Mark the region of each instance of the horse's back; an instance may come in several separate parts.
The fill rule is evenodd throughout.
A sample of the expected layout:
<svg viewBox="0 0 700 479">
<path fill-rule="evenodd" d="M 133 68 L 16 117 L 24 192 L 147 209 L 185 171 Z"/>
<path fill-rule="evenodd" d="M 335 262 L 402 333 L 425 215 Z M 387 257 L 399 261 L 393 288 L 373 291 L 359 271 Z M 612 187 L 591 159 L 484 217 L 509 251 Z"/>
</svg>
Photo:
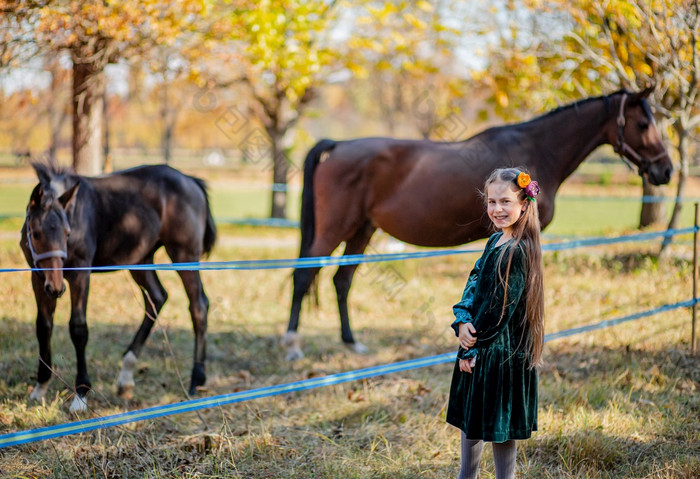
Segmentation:
<svg viewBox="0 0 700 479">
<path fill-rule="evenodd" d="M 199 179 L 185 174 L 167 165 L 145 165 L 118 171 L 107 175 L 90 179 L 96 191 L 109 193 L 117 195 L 121 193 L 138 195 L 148 198 L 154 197 L 159 202 L 164 200 L 169 201 L 184 199 L 190 204 L 194 203 L 198 207 L 205 207 L 206 197 L 204 182 Z"/>
<path fill-rule="evenodd" d="M 373 224 L 399 239 L 410 243 L 429 246 L 445 246 L 465 243 L 465 239 L 475 239 L 486 234 L 481 221 L 483 206 L 478 192 L 490 170 L 489 164 L 477 155 L 465 155 L 472 147 L 462 142 L 435 142 L 428 140 L 408 140 L 384 138 L 366 138 L 336 143 L 325 159 L 319 164 L 315 173 L 314 186 L 317 205 L 318 227 L 327 230 L 337 229 L 355 231 L 368 218 Z M 343 218 L 342 226 L 338 226 L 338 217 Z"/>
<path fill-rule="evenodd" d="M 162 182 L 174 186 L 185 186 L 190 185 L 195 178 L 167 165 L 159 164 L 154 165 L 144 165 L 118 171 L 105 176 L 102 178 L 123 177 L 132 179 L 143 183 L 151 181 L 154 182 Z"/>
<path fill-rule="evenodd" d="M 96 200 L 94 205 L 100 238 L 95 262 L 114 261 L 122 263 L 138 262 L 162 244 L 170 251 L 190 251 L 190 259 L 197 258 L 203 253 L 208 252 L 214 241 L 206 239 L 213 227 L 205 186 L 203 181 L 185 174 L 166 165 L 145 165 L 115 172 L 109 175 L 87 179 L 95 190 Z"/>
</svg>

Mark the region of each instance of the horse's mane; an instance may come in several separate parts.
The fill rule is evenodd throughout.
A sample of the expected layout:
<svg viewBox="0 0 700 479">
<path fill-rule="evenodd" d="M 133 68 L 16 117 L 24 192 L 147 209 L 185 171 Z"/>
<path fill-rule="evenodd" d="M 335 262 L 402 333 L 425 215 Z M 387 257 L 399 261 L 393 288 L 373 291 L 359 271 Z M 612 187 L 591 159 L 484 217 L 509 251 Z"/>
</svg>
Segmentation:
<svg viewBox="0 0 700 479">
<path fill-rule="evenodd" d="M 606 95 L 591 97 L 575 101 L 571 103 L 564 105 L 558 107 L 540 116 L 539 118 L 545 118 L 551 115 L 554 115 L 568 110 L 577 108 L 586 104 L 603 100 L 608 108 L 608 102 L 610 98 L 616 95 L 625 94 L 632 94 L 624 88 L 621 89 Z"/>
<path fill-rule="evenodd" d="M 59 165 L 54 161 L 42 162 L 44 161 L 34 161 L 30 163 L 40 177 L 43 172 L 44 176 L 51 178 L 59 176 L 70 176 L 75 175 L 74 170 L 70 167 L 63 167 Z"/>
<path fill-rule="evenodd" d="M 634 94 L 625 88 L 623 88 L 608 94 L 578 100 L 568 104 L 560 106 L 530 120 L 524 123 L 527 123 L 549 118 L 550 117 L 569 110 L 578 108 L 584 105 L 594 102 L 603 101 L 607 112 L 610 108 L 610 99 L 615 96 L 625 94 L 630 95 Z M 643 110 L 649 119 L 654 118 L 650 107 L 647 101 L 642 98 L 640 102 Z"/>
<path fill-rule="evenodd" d="M 79 179 L 72 168 L 59 166 L 56 162 L 42 162 L 39 161 L 31 163 L 37 175 L 39 182 L 33 193 L 41 191 L 40 200 L 42 208 L 48 208 L 66 189 L 75 184 Z M 58 183 L 58 191 L 55 189 Z"/>
</svg>

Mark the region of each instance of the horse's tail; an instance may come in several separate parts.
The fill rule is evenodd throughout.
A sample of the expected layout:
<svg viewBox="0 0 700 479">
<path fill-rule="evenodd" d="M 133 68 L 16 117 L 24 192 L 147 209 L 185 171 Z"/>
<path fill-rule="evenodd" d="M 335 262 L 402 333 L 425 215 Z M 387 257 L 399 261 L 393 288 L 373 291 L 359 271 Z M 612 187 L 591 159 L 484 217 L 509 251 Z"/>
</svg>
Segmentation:
<svg viewBox="0 0 700 479">
<path fill-rule="evenodd" d="M 301 244 L 299 257 L 305 257 L 309 254 L 315 235 L 314 188 L 314 175 L 316 168 L 320 162 L 322 154 L 333 149 L 338 142 L 327 139 L 322 139 L 307 154 L 304 165 L 304 172 L 303 187 L 301 201 L 300 226 L 301 234 Z"/>
<path fill-rule="evenodd" d="M 202 179 L 194 178 L 193 179 L 202 191 L 204 193 L 206 206 L 206 213 L 207 215 L 204 235 L 203 240 L 203 255 L 208 255 L 215 245 L 217 237 L 217 229 L 212 215 L 206 183 Z"/>
</svg>

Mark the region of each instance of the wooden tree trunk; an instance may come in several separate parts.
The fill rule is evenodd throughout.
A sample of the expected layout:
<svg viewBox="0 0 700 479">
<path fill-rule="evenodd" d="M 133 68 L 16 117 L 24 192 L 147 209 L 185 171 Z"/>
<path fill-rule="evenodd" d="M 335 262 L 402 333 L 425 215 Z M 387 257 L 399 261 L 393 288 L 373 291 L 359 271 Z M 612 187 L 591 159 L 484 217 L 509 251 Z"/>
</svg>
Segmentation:
<svg viewBox="0 0 700 479">
<path fill-rule="evenodd" d="M 58 60 L 53 60 L 48 63 L 48 71 L 51 75 L 50 92 L 50 97 L 48 100 L 47 114 L 50 136 L 47 152 L 48 161 L 52 163 L 57 163 L 57 155 L 61 131 L 68 117 L 68 113 L 63 102 L 62 87 L 63 75 Z"/>
<path fill-rule="evenodd" d="M 288 159 L 284 147 L 283 142 L 284 132 L 278 131 L 268 131 L 272 142 L 273 168 L 273 182 L 271 208 L 271 218 L 282 218 L 286 219 L 287 188 L 287 181 L 289 169 Z"/>
<path fill-rule="evenodd" d="M 172 140 L 174 125 L 172 117 L 169 95 L 168 81 L 165 74 L 163 76 L 164 80 L 161 89 L 162 93 L 161 98 L 161 108 L 160 110 L 161 122 L 163 129 L 161 141 L 164 162 L 169 165 L 171 161 L 172 151 Z"/>
<path fill-rule="evenodd" d="M 72 141 L 73 153 L 73 166 L 76 172 L 83 175 L 96 175 L 102 173 L 103 107 L 104 71 L 103 66 L 84 61 L 79 55 L 73 54 L 73 90 L 72 94 L 73 116 L 73 137 Z"/>
<path fill-rule="evenodd" d="M 103 120 L 104 137 L 103 142 L 103 157 L 104 161 L 102 169 L 103 173 L 111 173 L 113 170 L 113 165 L 111 153 L 110 121 L 108 108 L 109 108 L 106 88 L 103 88 L 102 114 Z"/>
<path fill-rule="evenodd" d="M 48 160 L 53 163 L 58 161 L 57 156 L 61 130 L 68 116 L 64 108 L 60 108 L 59 112 L 50 111 L 49 115 L 50 141 L 47 153 Z"/>
<path fill-rule="evenodd" d="M 163 156 L 165 164 L 169 165 L 171 161 L 172 155 L 172 143 L 173 129 L 172 125 L 168 124 L 164 128 L 162 143 L 163 152 Z"/>
<path fill-rule="evenodd" d="M 642 203 L 639 228 L 644 228 L 663 223 L 665 219 L 665 203 L 661 201 L 647 201 Z M 643 196 L 652 200 L 657 197 L 660 200 L 664 199 L 664 194 L 665 188 L 652 185 L 648 181 L 644 181 L 643 188 Z"/>
<path fill-rule="evenodd" d="M 687 178 L 689 169 L 687 154 L 687 147 L 688 137 L 686 129 L 682 126 L 677 126 L 676 130 L 678 134 L 678 150 L 680 163 L 678 184 L 677 189 L 676 199 L 670 220 L 668 226 L 668 230 L 670 230 L 678 228 L 681 214 L 683 198 L 684 198 Z M 673 237 L 664 237 L 658 256 L 663 256 L 668 247 L 673 242 Z"/>
</svg>

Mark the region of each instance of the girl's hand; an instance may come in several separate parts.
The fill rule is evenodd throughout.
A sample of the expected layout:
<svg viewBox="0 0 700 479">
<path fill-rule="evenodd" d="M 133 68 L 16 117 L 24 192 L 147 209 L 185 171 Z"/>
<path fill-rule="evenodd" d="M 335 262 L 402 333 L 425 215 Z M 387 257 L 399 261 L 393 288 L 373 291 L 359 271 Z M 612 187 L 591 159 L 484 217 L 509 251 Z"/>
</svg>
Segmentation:
<svg viewBox="0 0 700 479">
<path fill-rule="evenodd" d="M 463 349 L 467 350 L 473 346 L 476 342 L 476 336 L 475 338 L 476 330 L 472 323 L 459 323 L 459 344 Z"/>
<path fill-rule="evenodd" d="M 460 371 L 464 372 L 471 373 L 476 363 L 477 356 L 474 357 L 466 360 L 460 359 L 459 362 L 459 367 Z"/>
</svg>

